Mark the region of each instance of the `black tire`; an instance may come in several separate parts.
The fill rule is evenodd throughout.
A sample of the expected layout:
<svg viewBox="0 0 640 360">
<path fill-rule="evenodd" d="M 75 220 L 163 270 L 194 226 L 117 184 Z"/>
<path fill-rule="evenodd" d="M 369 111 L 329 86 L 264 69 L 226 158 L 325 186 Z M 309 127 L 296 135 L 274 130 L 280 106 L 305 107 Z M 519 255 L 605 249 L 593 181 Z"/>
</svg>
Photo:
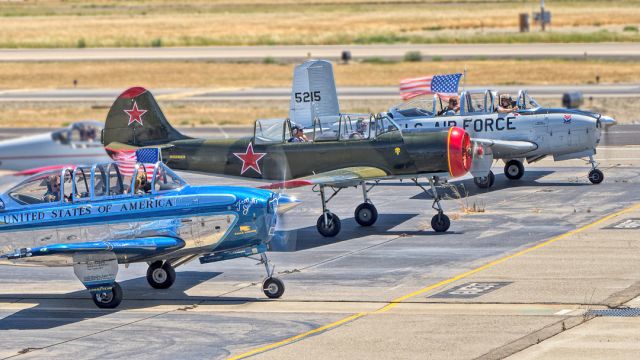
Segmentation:
<svg viewBox="0 0 640 360">
<path fill-rule="evenodd" d="M 491 170 L 488 175 L 489 176 L 483 177 L 475 177 L 474 180 L 475 185 L 480 188 L 488 188 L 492 187 L 495 181 L 495 176 L 494 174 Z"/>
<path fill-rule="evenodd" d="M 373 204 L 369 203 L 361 203 L 355 210 L 354 215 L 356 222 L 360 225 L 365 227 L 373 225 L 377 221 L 378 215 L 377 209 Z"/>
<path fill-rule="evenodd" d="M 340 220 L 338 216 L 328 211 L 327 216 L 329 221 L 329 225 L 325 224 L 325 218 L 324 214 L 319 217 L 317 223 L 317 229 L 320 234 L 326 237 L 334 237 L 340 232 L 341 228 L 341 224 Z"/>
<path fill-rule="evenodd" d="M 449 229 L 450 225 L 450 220 L 447 215 L 443 214 L 438 214 L 434 215 L 431 221 L 431 225 L 434 231 L 439 232 L 445 232 Z"/>
<path fill-rule="evenodd" d="M 517 180 L 522 178 L 524 174 L 524 167 L 522 163 L 518 160 L 509 160 L 505 165 L 504 169 L 504 173 L 507 178 L 511 180 Z"/>
<path fill-rule="evenodd" d="M 285 290 L 284 283 L 279 279 L 274 277 L 270 277 L 265 279 L 263 283 L 263 291 L 265 295 L 269 298 L 273 299 L 280 298 L 283 294 Z"/>
<path fill-rule="evenodd" d="M 100 292 L 92 293 L 92 298 L 96 306 L 100 308 L 107 309 L 112 309 L 118 307 L 121 302 L 123 297 L 123 293 L 122 289 L 118 283 L 113 283 L 112 287 L 112 291 L 110 293 L 106 292 Z"/>
<path fill-rule="evenodd" d="M 604 176 L 603 172 L 598 169 L 592 169 L 589 173 L 588 177 L 590 182 L 593 184 L 599 184 L 604 180 Z"/>
<path fill-rule="evenodd" d="M 168 261 L 163 264 L 161 261 L 157 261 L 149 265 L 146 276 L 148 282 L 150 286 L 156 289 L 168 289 L 174 284 L 176 277 L 175 269 L 171 265 Z"/>
</svg>

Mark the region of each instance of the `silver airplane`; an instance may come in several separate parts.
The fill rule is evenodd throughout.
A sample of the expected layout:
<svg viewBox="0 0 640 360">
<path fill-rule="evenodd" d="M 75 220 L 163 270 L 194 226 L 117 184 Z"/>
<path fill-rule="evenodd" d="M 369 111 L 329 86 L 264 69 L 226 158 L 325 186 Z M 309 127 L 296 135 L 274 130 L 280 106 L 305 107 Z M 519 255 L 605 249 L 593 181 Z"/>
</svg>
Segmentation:
<svg viewBox="0 0 640 360">
<path fill-rule="evenodd" d="M 443 101 L 438 95 L 418 97 L 390 109 L 387 114 L 391 117 L 403 128 L 436 128 L 445 129 L 455 125 L 469 132 L 474 143 L 482 146 L 486 156 L 505 161 L 504 174 L 510 180 L 520 179 L 524 174 L 524 159 L 530 164 L 551 155 L 555 161 L 583 158 L 588 158 L 592 168 L 587 177 L 594 184 L 599 184 L 605 178 L 594 157 L 603 127 L 615 124 L 615 119 L 597 113 L 559 108 L 543 108 L 524 89 L 519 92 L 515 101 L 506 94 L 500 94 L 491 90 L 470 90 L 461 92 L 459 104 L 450 106 Z M 493 172 L 489 169 L 487 176 L 478 176 L 474 174 L 474 181 L 477 186 L 485 188 L 492 186 L 495 178 Z"/>
<path fill-rule="evenodd" d="M 104 124 L 96 121 L 80 121 L 72 124 L 66 128 L 47 133 L 0 141 L 0 170 L 22 171 L 24 175 L 30 175 L 42 170 L 61 168 L 65 165 L 104 162 L 110 161 L 100 141 L 100 135 Z"/>
</svg>

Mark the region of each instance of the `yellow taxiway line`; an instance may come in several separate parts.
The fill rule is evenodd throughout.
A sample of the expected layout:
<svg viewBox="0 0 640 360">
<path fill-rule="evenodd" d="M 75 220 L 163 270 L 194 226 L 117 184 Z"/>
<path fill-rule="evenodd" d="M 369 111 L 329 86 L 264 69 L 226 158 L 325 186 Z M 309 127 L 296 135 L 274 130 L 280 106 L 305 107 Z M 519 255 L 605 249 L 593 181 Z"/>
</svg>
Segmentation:
<svg viewBox="0 0 640 360">
<path fill-rule="evenodd" d="M 640 204 L 636 204 L 611 214 L 581 227 L 559 235 L 536 245 L 529 247 L 510 255 L 505 256 L 496 260 L 458 275 L 423 288 L 392 300 L 388 304 L 373 312 L 361 312 L 304 333 L 299 334 L 271 344 L 266 345 L 232 357 L 228 360 L 237 360 L 245 358 L 283 346 L 300 340 L 312 335 L 326 331 L 371 314 L 378 314 L 383 313 L 392 309 L 402 302 L 414 297 L 477 273 L 509 260 L 549 245 L 557 241 L 584 231 L 611 219 L 623 214 L 640 208 Z"/>
</svg>

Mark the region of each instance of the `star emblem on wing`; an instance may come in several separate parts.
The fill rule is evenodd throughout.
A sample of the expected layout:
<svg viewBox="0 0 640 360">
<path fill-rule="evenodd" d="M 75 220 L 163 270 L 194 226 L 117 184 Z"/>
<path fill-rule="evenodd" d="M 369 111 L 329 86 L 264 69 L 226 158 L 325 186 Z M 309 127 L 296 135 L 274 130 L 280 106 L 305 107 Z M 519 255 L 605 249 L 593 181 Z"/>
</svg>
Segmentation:
<svg viewBox="0 0 640 360">
<path fill-rule="evenodd" d="M 260 167 L 258 161 L 264 157 L 267 153 L 255 153 L 253 149 L 252 143 L 249 143 L 245 152 L 243 153 L 232 153 L 237 157 L 243 162 L 241 171 L 241 175 L 250 169 L 254 169 L 258 174 L 262 175 Z"/>
<path fill-rule="evenodd" d="M 132 109 L 128 110 L 124 109 L 126 110 L 123 111 L 129 115 L 128 126 L 135 122 L 139 123 L 142 127 L 143 126 L 143 122 L 142 117 L 147 111 L 148 110 L 139 109 L 137 105 L 137 102 L 134 101 Z"/>
</svg>

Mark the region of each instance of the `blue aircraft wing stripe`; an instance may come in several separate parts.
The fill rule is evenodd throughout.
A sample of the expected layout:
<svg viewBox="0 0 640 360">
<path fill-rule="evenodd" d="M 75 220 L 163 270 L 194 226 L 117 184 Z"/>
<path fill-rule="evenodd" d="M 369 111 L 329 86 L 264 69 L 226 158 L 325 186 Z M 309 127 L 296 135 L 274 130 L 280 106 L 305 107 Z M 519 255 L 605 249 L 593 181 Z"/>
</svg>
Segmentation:
<svg viewBox="0 0 640 360">
<path fill-rule="evenodd" d="M 184 247 L 185 243 L 182 239 L 168 237 L 149 237 L 147 238 L 88 242 L 65 244 L 54 244 L 33 248 L 28 252 L 33 256 L 41 256 L 59 254 L 71 254 L 81 252 L 110 251 L 116 253 L 160 253 L 168 251 L 173 251 Z"/>
</svg>

